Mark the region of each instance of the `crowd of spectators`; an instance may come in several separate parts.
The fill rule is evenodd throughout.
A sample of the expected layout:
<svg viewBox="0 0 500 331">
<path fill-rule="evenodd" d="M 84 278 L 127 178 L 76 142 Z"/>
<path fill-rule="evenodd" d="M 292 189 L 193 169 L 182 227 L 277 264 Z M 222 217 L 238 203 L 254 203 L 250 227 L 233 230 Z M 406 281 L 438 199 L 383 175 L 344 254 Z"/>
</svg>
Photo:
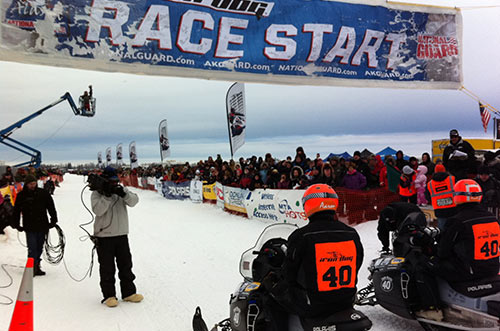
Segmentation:
<svg viewBox="0 0 500 331">
<path fill-rule="evenodd" d="M 285 160 L 279 160 L 268 153 L 263 157 L 252 156 L 252 157 L 226 161 L 219 155 L 214 159 L 211 155 L 207 160 L 201 160 L 195 164 L 188 163 L 170 166 L 158 165 L 151 165 L 145 168 L 141 167 L 121 171 L 126 175 L 131 172 L 140 177 L 153 177 L 168 181 L 180 182 L 186 180 L 199 179 L 209 184 L 219 181 L 222 185 L 251 189 L 261 188 L 282 189 L 304 189 L 314 183 L 324 183 L 334 187 L 343 187 L 354 190 L 369 190 L 375 188 L 388 186 L 387 171 L 387 163 L 400 171 L 404 165 L 411 164 L 416 168 L 419 164 L 417 159 L 413 157 L 407 162 L 403 157 L 403 152 L 398 150 L 396 160 L 391 155 L 387 155 L 383 158 L 379 155 L 371 155 L 363 157 L 359 151 L 354 152 L 353 158 L 332 157 L 324 161 L 318 153 L 312 158 L 308 157 L 302 147 L 297 147 L 295 157 L 288 156 Z M 426 164 L 432 164 L 428 152 L 421 156 Z"/>
</svg>

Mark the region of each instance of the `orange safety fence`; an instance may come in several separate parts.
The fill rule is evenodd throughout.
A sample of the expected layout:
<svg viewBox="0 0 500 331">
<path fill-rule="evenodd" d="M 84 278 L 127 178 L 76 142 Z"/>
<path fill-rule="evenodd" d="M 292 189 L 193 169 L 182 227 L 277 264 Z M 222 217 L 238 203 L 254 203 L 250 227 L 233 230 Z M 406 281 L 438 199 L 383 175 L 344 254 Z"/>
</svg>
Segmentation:
<svg viewBox="0 0 500 331">
<path fill-rule="evenodd" d="M 378 219 L 380 211 L 390 203 L 399 200 L 399 195 L 392 192 L 385 188 L 376 188 L 368 191 L 352 190 L 340 187 L 336 187 L 335 190 L 339 197 L 339 206 L 337 212 L 339 219 L 345 223 L 350 224 L 357 224 L 372 220 Z"/>
</svg>

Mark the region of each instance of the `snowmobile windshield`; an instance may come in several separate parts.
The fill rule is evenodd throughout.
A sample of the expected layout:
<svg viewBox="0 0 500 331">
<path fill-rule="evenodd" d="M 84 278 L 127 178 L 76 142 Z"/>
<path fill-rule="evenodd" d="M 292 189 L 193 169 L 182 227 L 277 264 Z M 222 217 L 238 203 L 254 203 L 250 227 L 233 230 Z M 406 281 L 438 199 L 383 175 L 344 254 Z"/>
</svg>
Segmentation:
<svg viewBox="0 0 500 331">
<path fill-rule="evenodd" d="M 240 274 L 248 281 L 253 281 L 252 273 L 252 269 L 253 263 L 255 259 L 261 250 L 264 245 L 269 241 L 273 239 L 282 239 L 287 240 L 290 234 L 298 228 L 298 226 L 291 224 L 287 223 L 271 224 L 265 228 L 257 240 L 256 244 L 251 248 L 245 251 L 242 255 L 240 261 Z"/>
</svg>

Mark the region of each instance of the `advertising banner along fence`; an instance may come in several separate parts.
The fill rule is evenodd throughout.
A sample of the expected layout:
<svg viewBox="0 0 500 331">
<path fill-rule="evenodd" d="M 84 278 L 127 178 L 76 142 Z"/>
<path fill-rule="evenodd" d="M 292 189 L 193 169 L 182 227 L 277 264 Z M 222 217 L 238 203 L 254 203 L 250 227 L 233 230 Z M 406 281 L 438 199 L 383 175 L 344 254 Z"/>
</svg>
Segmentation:
<svg viewBox="0 0 500 331">
<path fill-rule="evenodd" d="M 168 137 L 167 126 L 167 122 L 166 120 L 162 120 L 159 125 L 159 136 L 160 150 L 161 160 L 163 163 L 163 160 L 170 156 L 170 145 Z"/>
<path fill-rule="evenodd" d="M 414 88 L 439 88 L 458 89 L 462 84 L 462 26 L 460 10 L 387 3 L 383 1 L 351 1 L 297 0 L 278 1 L 266 0 L 126 0 L 119 1 L 93 0 L 26 1 L 16 0 L 1 0 L 0 54 L 1 60 L 107 71 L 266 83 Z"/>
</svg>

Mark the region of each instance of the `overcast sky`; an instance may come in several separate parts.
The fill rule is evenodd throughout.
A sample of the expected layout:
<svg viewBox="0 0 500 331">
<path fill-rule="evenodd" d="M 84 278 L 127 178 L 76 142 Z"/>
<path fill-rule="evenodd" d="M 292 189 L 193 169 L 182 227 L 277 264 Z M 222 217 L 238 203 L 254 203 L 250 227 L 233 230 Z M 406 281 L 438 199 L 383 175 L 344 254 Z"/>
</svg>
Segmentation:
<svg viewBox="0 0 500 331">
<path fill-rule="evenodd" d="M 158 124 L 163 119 L 167 119 L 172 153 L 170 158 L 179 161 L 195 161 L 220 154 L 226 159 L 230 159 L 225 104 L 226 91 L 233 82 L 109 73 L 31 65 L 0 61 L 0 129 L 5 127 L 54 101 L 68 91 L 76 98 L 92 83 L 97 101 L 97 114 L 94 118 L 74 117 L 67 103 L 63 103 L 30 122 L 14 133 L 12 137 L 40 150 L 45 162 L 95 162 L 97 152 L 112 146 L 114 161 L 116 144 L 124 143 L 124 154 L 128 156 L 128 143 L 136 140 L 139 162 L 159 161 Z M 477 102 L 459 91 L 295 86 L 287 86 L 246 83 L 247 122 L 246 143 L 234 157 L 264 156 L 267 151 L 278 157 L 294 156 L 296 146 L 303 145 L 308 155 L 349 152 L 366 148 L 376 152 L 388 146 L 419 156 L 426 151 L 431 152 L 431 139 L 446 138 L 451 128 L 457 128 L 464 137 L 492 138 L 492 120 L 487 134 L 482 129 Z M 463 51 L 464 85 L 500 111 L 500 1 L 464 0 L 460 1 L 432 1 L 427 3 L 464 6 L 494 6 L 463 10 Z M 12 164 L 27 160 L 24 156 L 1 145 L 0 160 Z"/>
</svg>

